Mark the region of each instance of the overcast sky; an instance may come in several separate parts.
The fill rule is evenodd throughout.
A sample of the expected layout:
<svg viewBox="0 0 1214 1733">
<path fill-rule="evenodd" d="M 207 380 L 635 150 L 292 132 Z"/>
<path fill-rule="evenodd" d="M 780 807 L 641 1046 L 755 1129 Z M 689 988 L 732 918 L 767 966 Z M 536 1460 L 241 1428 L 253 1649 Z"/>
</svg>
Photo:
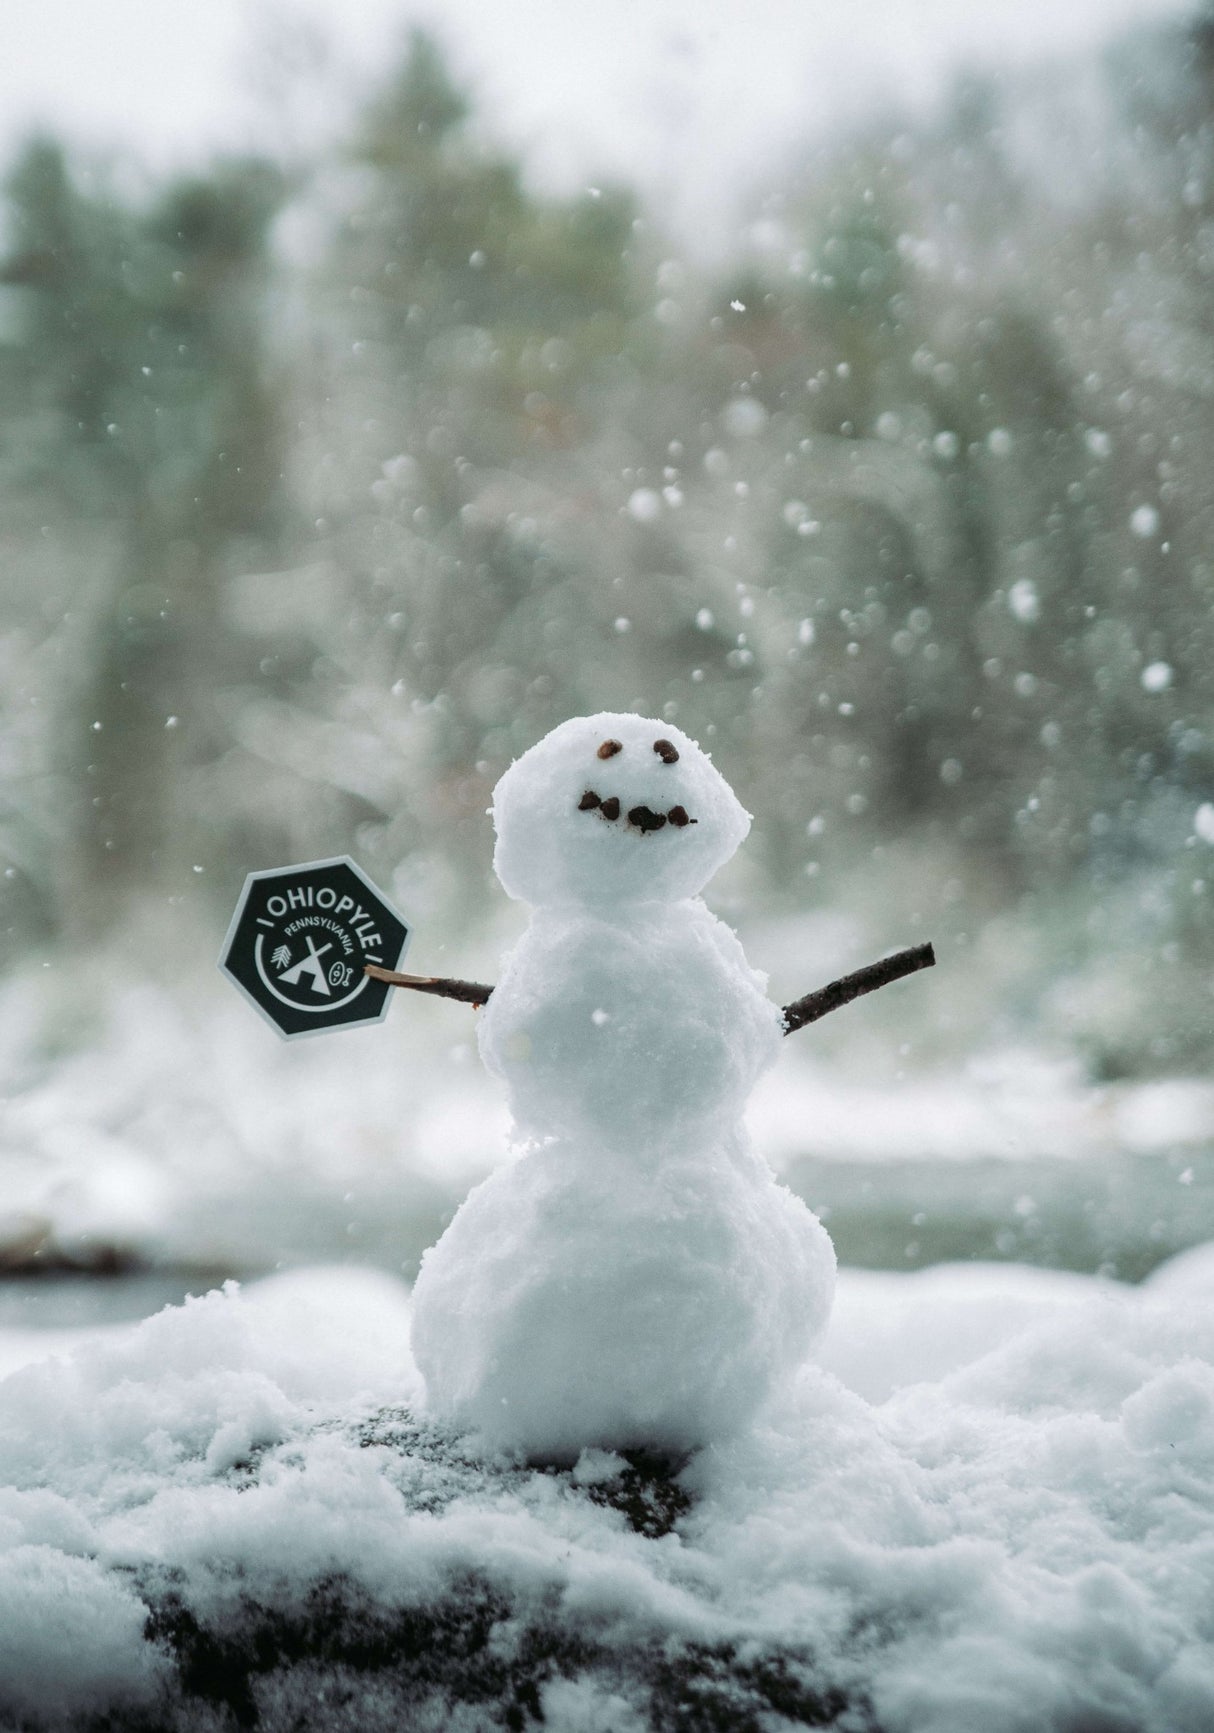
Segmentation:
<svg viewBox="0 0 1214 1733">
<path fill-rule="evenodd" d="M 751 181 L 762 163 L 800 134 L 891 93 L 917 102 L 930 95 L 959 59 L 1007 64 L 1095 43 L 1140 20 L 1184 16 L 1196 9 L 1196 0 L 816 0 L 443 0 L 300 0 L 0 0 L 0 152 L 39 123 L 161 165 L 198 162 L 212 150 L 323 137 L 342 112 L 334 91 L 350 92 L 392 58 L 409 22 L 427 22 L 442 36 L 499 130 L 526 149 L 536 172 L 566 185 L 619 173 L 695 208 Z M 299 51 L 298 32 L 282 28 L 290 20 L 309 22 L 334 51 L 337 69 L 321 86 L 290 68 Z"/>
</svg>

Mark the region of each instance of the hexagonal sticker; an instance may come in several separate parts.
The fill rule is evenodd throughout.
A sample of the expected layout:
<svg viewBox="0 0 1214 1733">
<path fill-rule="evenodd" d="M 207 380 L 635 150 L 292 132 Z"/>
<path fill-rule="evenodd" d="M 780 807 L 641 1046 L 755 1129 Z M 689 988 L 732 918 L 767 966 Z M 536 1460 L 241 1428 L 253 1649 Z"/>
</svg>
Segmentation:
<svg viewBox="0 0 1214 1733">
<path fill-rule="evenodd" d="M 411 936 L 408 924 L 350 858 L 338 857 L 249 874 L 220 955 L 219 966 L 285 1040 L 383 1020 L 393 988 L 364 974 L 366 962 L 397 969 Z"/>
</svg>

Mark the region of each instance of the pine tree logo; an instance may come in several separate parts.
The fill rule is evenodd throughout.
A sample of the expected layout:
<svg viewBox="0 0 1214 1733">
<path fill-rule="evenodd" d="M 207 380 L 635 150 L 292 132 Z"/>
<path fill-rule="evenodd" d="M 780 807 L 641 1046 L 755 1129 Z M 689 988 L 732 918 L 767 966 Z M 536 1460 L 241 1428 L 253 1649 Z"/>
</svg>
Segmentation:
<svg viewBox="0 0 1214 1733">
<path fill-rule="evenodd" d="M 280 973 L 285 970 L 290 961 L 291 955 L 290 947 L 282 943 L 272 954 L 271 961 Z"/>
</svg>

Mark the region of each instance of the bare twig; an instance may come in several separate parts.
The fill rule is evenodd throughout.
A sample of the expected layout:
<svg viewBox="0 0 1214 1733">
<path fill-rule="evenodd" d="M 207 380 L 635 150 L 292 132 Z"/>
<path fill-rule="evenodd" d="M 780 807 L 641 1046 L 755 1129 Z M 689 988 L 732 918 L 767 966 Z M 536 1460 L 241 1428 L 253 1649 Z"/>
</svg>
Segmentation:
<svg viewBox="0 0 1214 1733">
<path fill-rule="evenodd" d="M 860 996 L 917 971 L 935 965 L 936 958 L 930 941 L 896 953 L 832 982 L 785 1007 L 783 1011 L 784 1033 L 789 1034 Z"/>
<path fill-rule="evenodd" d="M 454 979 L 416 976 L 391 971 L 372 964 L 365 964 L 364 970 L 367 975 L 393 986 L 407 987 L 421 992 L 465 1002 L 477 1008 L 484 1004 L 493 992 L 493 986 Z"/>
<path fill-rule="evenodd" d="M 929 942 L 896 953 L 812 992 L 783 1009 L 784 1033 L 789 1034 L 860 996 L 935 963 L 934 950 Z M 446 978 L 407 975 L 367 963 L 365 973 L 378 981 L 471 1004 L 478 1009 L 494 992 L 491 985 Z"/>
</svg>

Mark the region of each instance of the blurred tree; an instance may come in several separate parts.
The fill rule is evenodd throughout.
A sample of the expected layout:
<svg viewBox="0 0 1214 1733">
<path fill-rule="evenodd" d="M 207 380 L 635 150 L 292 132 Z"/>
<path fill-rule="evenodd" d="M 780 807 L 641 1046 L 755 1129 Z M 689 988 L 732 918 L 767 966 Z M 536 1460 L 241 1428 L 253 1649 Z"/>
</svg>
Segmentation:
<svg viewBox="0 0 1214 1733">
<path fill-rule="evenodd" d="M 772 636 L 755 758 L 774 767 L 788 794 L 788 765 L 795 766 L 802 800 L 773 802 L 766 837 L 779 851 L 773 864 L 784 883 L 806 846 L 792 815 L 812 799 L 862 822 L 860 834 L 934 824 L 951 827 L 999 873 L 1016 879 L 1022 840 L 1013 822 L 1027 765 L 1038 757 L 1041 704 L 1027 705 L 1023 657 L 1025 630 L 1063 596 L 1075 608 L 1085 535 L 1066 487 L 1075 472 L 1071 387 L 1059 358 L 1034 316 L 942 285 L 924 265 L 931 248 L 913 229 L 910 193 L 891 172 L 896 158 L 886 141 L 847 155 L 835 174 L 820 171 L 804 201 L 784 216 L 790 264 L 772 266 L 731 295 L 730 352 L 743 343 L 749 375 L 734 384 L 770 414 L 761 489 Z M 1037 563 L 1025 577 L 1025 555 L 1039 537 Z"/>
<path fill-rule="evenodd" d="M 337 634 L 394 708 L 429 738 L 422 783 L 395 784 L 378 845 L 389 855 L 421 850 L 466 819 L 471 833 L 455 860 L 478 885 L 487 852 L 480 821 L 492 775 L 555 719 L 583 707 L 595 675 L 595 639 L 609 652 L 624 604 L 603 582 L 604 540 L 619 541 L 614 490 L 603 485 L 622 402 L 636 389 L 649 344 L 639 298 L 634 205 L 628 195 L 598 188 L 564 201 L 528 188 L 517 161 L 483 141 L 434 41 L 415 31 L 400 69 L 368 108 L 350 150 L 345 212 L 313 304 L 329 338 L 311 408 L 310 441 L 327 491 L 314 496 L 327 521 L 326 548 L 347 579 L 339 606 L 357 628 Z"/>
<path fill-rule="evenodd" d="M 284 192 L 278 175 L 263 163 L 234 163 L 171 187 L 146 210 L 122 203 L 110 190 L 87 191 L 56 143 L 43 139 L 26 148 L 9 179 L 9 248 L 0 278 L 24 290 L 24 313 L 8 427 L 22 429 L 21 480 L 43 512 L 74 524 L 82 542 L 68 606 L 86 640 L 63 699 L 55 755 L 63 770 L 88 790 L 76 811 L 63 892 L 71 911 L 91 928 L 114 919 L 133 890 L 171 881 L 208 832 L 208 815 L 190 810 L 189 771 L 231 742 L 217 696 L 233 647 L 226 643 L 220 603 L 229 562 L 264 558 L 281 530 L 279 431 L 264 334 L 268 228 Z"/>
</svg>

